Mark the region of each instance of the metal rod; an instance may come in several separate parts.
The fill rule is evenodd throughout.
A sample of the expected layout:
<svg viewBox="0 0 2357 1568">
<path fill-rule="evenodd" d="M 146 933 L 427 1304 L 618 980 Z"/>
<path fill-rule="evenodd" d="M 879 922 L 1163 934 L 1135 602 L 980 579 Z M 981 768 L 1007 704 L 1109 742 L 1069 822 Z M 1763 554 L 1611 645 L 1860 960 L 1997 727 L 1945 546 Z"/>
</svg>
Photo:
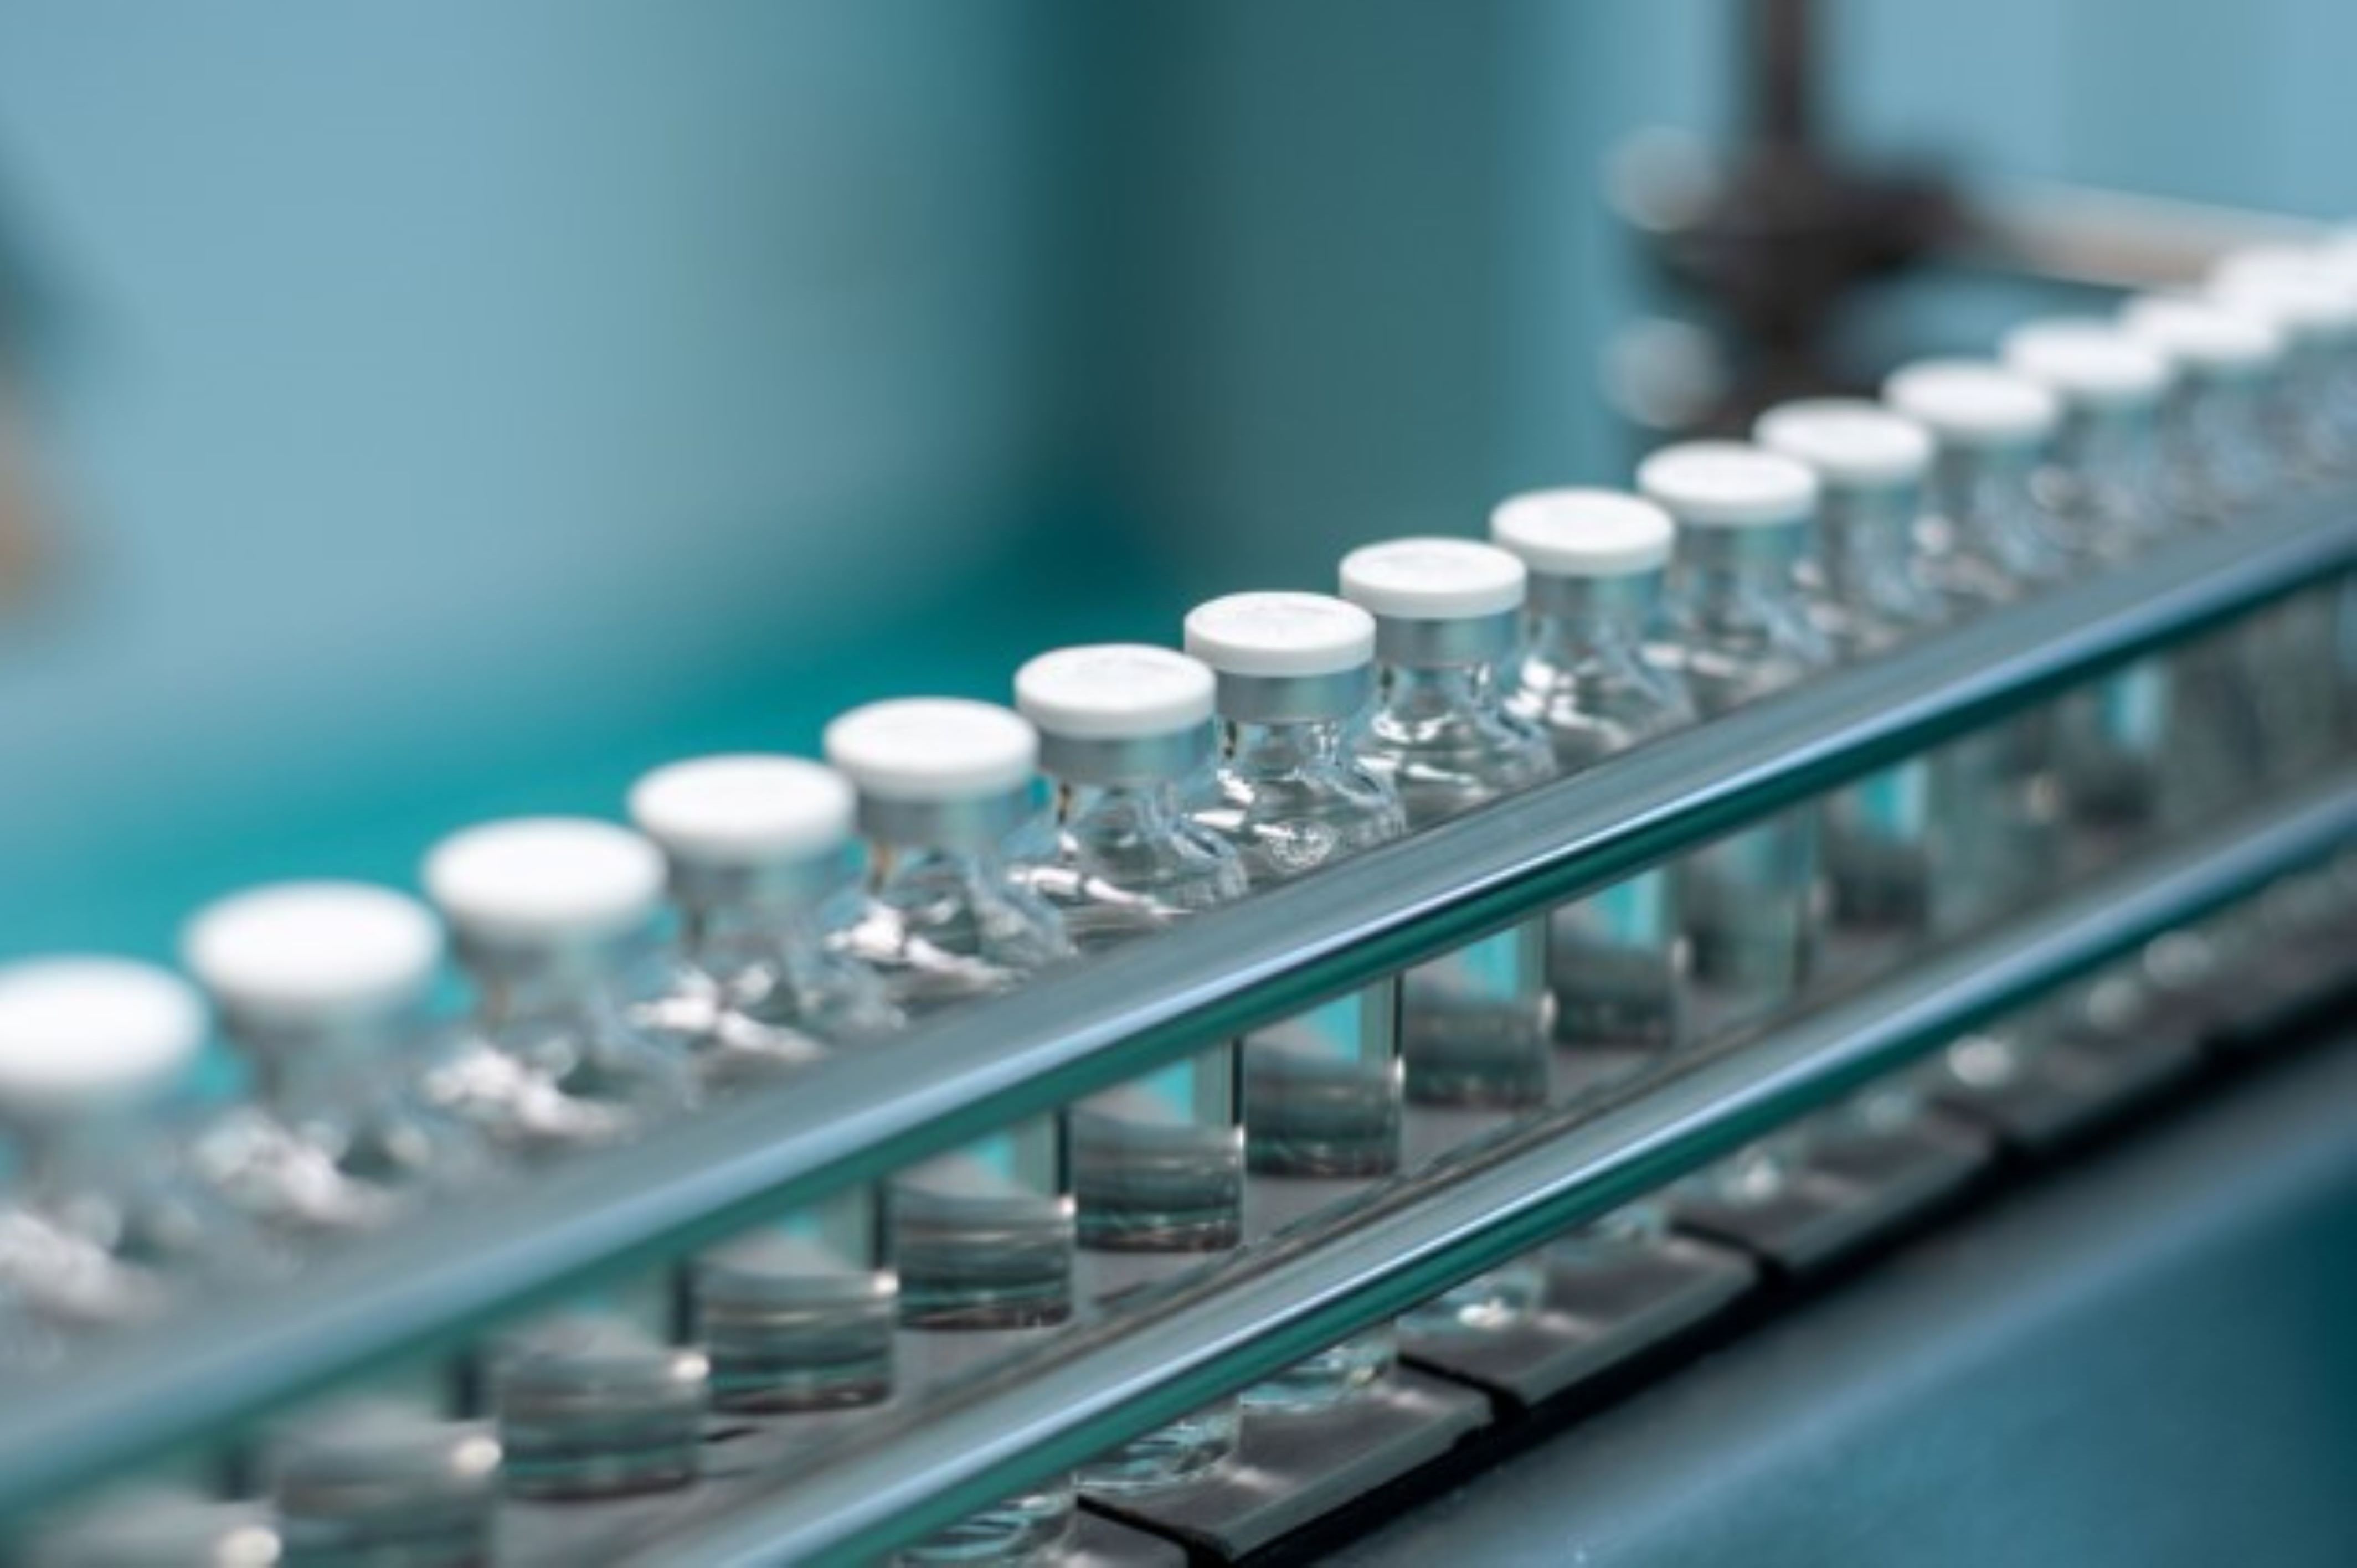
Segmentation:
<svg viewBox="0 0 2357 1568">
<path fill-rule="evenodd" d="M 606 1278 L 662 1265 L 829 1188 L 868 1179 L 1434 955 L 1993 718 L 2357 561 L 2357 514 L 2337 492 L 2231 530 L 2180 541 L 2141 562 L 1778 697 L 1073 969 L 678 1125 L 382 1239 L 271 1294 L 201 1303 L 156 1333 L 125 1339 L 50 1378 L 0 1391 L 0 1517 L 49 1501 L 63 1490 L 180 1448 L 220 1443 L 243 1422 L 350 1375 L 466 1342 L 488 1324 Z"/>
<path fill-rule="evenodd" d="M 987 1381 L 796 1466 L 791 1484 L 646 1558 L 670 1565 L 862 1563 L 1402 1310 L 1708 1161 L 2043 991 L 2357 837 L 2357 777 L 2342 777 L 2255 820 L 2237 822 L 2106 877 L 2004 930 L 1945 949 L 1762 1038 L 1699 1061 L 1690 1071 L 1533 1124 L 1487 1155 L 1406 1181 L 1321 1234 L 1238 1257 L 1189 1289 L 1140 1313 L 1104 1320 L 996 1370 Z"/>
</svg>

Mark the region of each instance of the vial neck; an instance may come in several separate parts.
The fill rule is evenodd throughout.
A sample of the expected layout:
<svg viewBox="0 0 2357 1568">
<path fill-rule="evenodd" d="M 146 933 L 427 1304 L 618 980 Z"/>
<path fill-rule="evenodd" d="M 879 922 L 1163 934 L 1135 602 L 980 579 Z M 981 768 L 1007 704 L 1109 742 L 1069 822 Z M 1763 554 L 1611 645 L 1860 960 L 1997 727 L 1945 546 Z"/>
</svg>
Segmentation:
<svg viewBox="0 0 2357 1568">
<path fill-rule="evenodd" d="M 11 1117 L 8 1130 L 16 1149 L 16 1170 L 12 1183 L 24 1208 L 51 1208 L 91 1194 L 105 1195 L 120 1190 L 130 1181 L 127 1165 L 148 1131 L 148 1115 L 143 1107 L 108 1106 L 74 1113 Z"/>
<path fill-rule="evenodd" d="M 866 886 L 871 894 L 888 898 L 897 887 L 911 882 L 922 882 L 931 893 L 946 886 L 959 887 L 974 896 L 986 895 L 1006 881 L 1006 862 L 997 846 L 927 844 L 878 842 L 871 845 Z"/>
<path fill-rule="evenodd" d="M 479 995 L 478 1015 L 495 1030 L 524 1020 L 570 1016 L 601 1012 L 611 1006 L 623 971 L 652 949 L 652 932 L 642 932 L 604 941 L 565 945 L 476 944 L 459 940 L 458 959 L 475 981 Z"/>
<path fill-rule="evenodd" d="M 1919 597 L 1913 575 L 1915 547 L 1914 529 L 1921 507 L 1921 489 L 1914 483 L 1881 486 L 1828 486 L 1823 495 L 1818 528 L 1818 557 L 1826 592 L 1837 603 L 1853 607 L 1900 607 Z"/>
<path fill-rule="evenodd" d="M 2040 525 L 2033 481 L 2043 455 L 2040 446 L 1943 447 L 1934 464 L 1929 491 L 1931 510 L 1947 532 L 1950 550 L 1993 564 L 2007 578 L 2024 583 L 2049 581 L 2062 575 L 2065 563 Z"/>
<path fill-rule="evenodd" d="M 1275 776 L 1339 764 L 1342 760 L 1344 717 L 1277 721 L 1221 721 L 1220 744 L 1222 761 L 1228 771 L 1243 777 Z"/>
<path fill-rule="evenodd" d="M 1681 609 L 1703 614 L 1767 604 L 1793 606 L 1799 597 L 1793 571 L 1807 548 L 1806 528 L 1799 527 L 1689 528 L 1683 532 L 1671 578 L 1671 596 Z"/>
<path fill-rule="evenodd" d="M 2264 502 L 2278 486 L 2278 456 L 2271 451 L 2266 416 L 2267 378 L 2253 373 L 2190 378 L 2180 383 L 2164 411 L 2160 437 L 2172 482 L 2172 498 L 2179 510 L 2212 524 L 2227 521 L 2237 509 Z"/>
<path fill-rule="evenodd" d="M 1157 779 L 1108 783 L 1058 781 L 1054 794 L 1054 814 L 1059 826 L 1081 838 L 1118 837 L 1157 838 L 1179 832 L 1185 820 L 1177 780 Z"/>
<path fill-rule="evenodd" d="M 1544 663 L 1562 668 L 1598 663 L 1641 664 L 1642 641 L 1659 608 L 1661 580 L 1659 573 L 1641 573 L 1617 577 L 1533 579 L 1526 652 Z"/>
<path fill-rule="evenodd" d="M 809 900 L 794 897 L 682 900 L 679 904 L 681 948 L 690 961 L 710 972 L 724 972 L 741 966 L 747 960 L 782 950 L 815 946 L 819 940 L 817 921 Z"/>
<path fill-rule="evenodd" d="M 305 1124 L 350 1113 L 390 1071 L 406 1032 L 416 1027 L 414 1013 L 371 1015 L 342 1020 L 309 1020 L 266 1024 L 253 1020 L 229 1019 L 226 1031 L 252 1072 L 254 1097 L 281 1122 Z"/>
<path fill-rule="evenodd" d="M 1441 666 L 1386 665 L 1378 668 L 1378 712 L 1381 716 L 1414 725 L 1448 718 L 1493 714 L 1501 710 L 1502 700 L 1493 662 L 1484 662 Z"/>
<path fill-rule="evenodd" d="M 2121 553 L 2165 531 L 2166 520 L 2159 491 L 2157 407 L 2078 408 L 2066 413 L 2050 455 L 2057 479 L 2052 495 L 2055 510 L 2078 529 L 2077 545 L 2084 552 L 2099 555 Z"/>
</svg>

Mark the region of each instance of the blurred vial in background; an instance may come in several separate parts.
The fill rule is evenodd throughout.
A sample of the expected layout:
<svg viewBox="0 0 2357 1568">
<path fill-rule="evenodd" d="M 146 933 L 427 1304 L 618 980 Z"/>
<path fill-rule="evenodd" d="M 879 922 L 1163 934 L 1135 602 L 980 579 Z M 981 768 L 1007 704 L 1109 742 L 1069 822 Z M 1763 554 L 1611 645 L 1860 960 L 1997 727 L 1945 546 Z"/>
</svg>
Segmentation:
<svg viewBox="0 0 2357 1568">
<path fill-rule="evenodd" d="M 2107 322 L 2065 318 L 2029 323 L 2006 335 L 2001 350 L 2007 366 L 2049 388 L 2064 412 L 2049 462 L 2037 478 L 2038 491 L 2083 572 L 2129 558 L 2171 532 L 2175 522 L 2165 489 L 2158 445 L 2159 413 L 2172 378 L 2167 360 Z M 2160 824 L 2173 757 L 2173 682 L 2168 660 L 2155 655 L 2064 695 L 2056 708 L 2056 774 L 2070 821 L 2103 835 L 2134 834 Z"/>
<path fill-rule="evenodd" d="M 1060 649 L 1025 663 L 1014 680 L 1017 707 L 1040 733 L 1041 768 L 1054 784 L 1053 818 L 1019 868 L 1033 887 L 1056 905 L 1082 951 L 1103 950 L 1243 896 L 1248 880 L 1234 848 L 1185 816 L 1179 788 L 1210 763 L 1215 677 L 1202 663 L 1175 651 L 1139 644 Z M 1108 1297 L 1235 1245 L 1241 1240 L 1243 1148 L 1234 1044 L 1224 1042 L 1071 1106 L 1067 1120 L 1080 1246 L 1092 1254 Z M 1229 1399 L 1122 1445 L 1080 1472 L 1082 1486 L 1098 1493 L 1134 1494 L 1200 1477 L 1234 1449 L 1238 1402 Z"/>
<path fill-rule="evenodd" d="M 453 932 L 455 951 L 478 987 L 477 1019 L 467 1046 L 428 1078 L 429 1090 L 519 1157 L 541 1160 L 619 1143 L 692 1104 L 694 1082 L 683 1053 L 631 1027 L 632 978 L 646 966 L 663 884 L 662 858 L 651 843 L 628 830 L 588 819 L 518 819 L 469 829 L 442 841 L 426 858 L 423 880 Z M 673 1289 L 665 1273 L 617 1283 L 490 1337 L 482 1370 L 500 1427 L 507 1490 L 526 1497 L 595 1497 L 685 1485 L 697 1475 L 708 1366 L 703 1354 L 674 1345 Z"/>
<path fill-rule="evenodd" d="M 1835 651 L 1809 615 L 1794 573 L 1808 546 L 1819 487 L 1809 468 L 1786 457 L 1732 442 L 1674 445 L 1647 458 L 1637 474 L 1641 492 L 1673 517 L 1680 531 L 1655 657 L 1684 677 L 1704 717 L 1716 716 L 1810 679 L 1834 664 Z M 1793 999 L 1810 971 L 1820 920 L 1814 811 L 1799 807 L 1694 852 L 1679 863 L 1680 898 L 1698 983 L 1713 990 L 1722 1028 L 1752 1025 Z"/>
<path fill-rule="evenodd" d="M 638 782 L 630 798 L 631 820 L 666 854 L 671 897 L 680 919 L 680 966 L 669 990 L 640 1004 L 635 1015 L 645 1027 L 681 1037 L 706 1094 L 786 1076 L 824 1055 L 830 1046 L 883 1037 L 902 1024 L 876 973 L 825 945 L 824 920 L 854 880 L 852 789 L 837 775 L 814 763 L 782 756 L 744 755 L 699 758 L 654 770 Z"/>
<path fill-rule="evenodd" d="M 1797 572 L 1807 552 L 1819 491 L 1813 471 L 1788 457 L 1734 442 L 1673 445 L 1649 456 L 1637 472 L 1640 490 L 1672 517 L 1680 530 L 1655 657 L 1683 675 L 1706 718 L 1804 682 L 1832 666 L 1836 653 L 1809 613 Z M 1721 1035 L 1757 1026 L 1795 1000 L 1813 971 L 1824 918 L 1815 808 L 1800 806 L 1690 853 L 1676 864 L 1680 906 L 1693 953 L 1694 972 L 1714 1009 L 1709 1034 Z M 1686 1179 L 1730 1201 L 1749 1201 L 1781 1190 L 1807 1147 L 1803 1132 L 1789 1128 Z"/>
<path fill-rule="evenodd" d="M 192 1167 L 232 1204 L 298 1251 L 380 1227 L 419 1205 L 433 1189 L 463 1190 L 484 1177 L 490 1161 L 479 1134 L 425 1099 L 420 1084 L 436 1041 L 425 1010 L 442 953 L 442 934 L 427 909 L 405 895 L 361 883 L 309 882 L 273 885 L 221 899 L 199 911 L 182 934 L 182 961 L 212 998 L 222 1035 L 249 1069 L 250 1096 L 203 1129 L 191 1146 Z"/>
<path fill-rule="evenodd" d="M 2163 478 L 2174 510 L 2191 520 L 2212 525 L 2228 523 L 2276 496 L 2284 487 L 2284 464 L 2269 440 L 2266 416 L 2271 392 L 2283 367 L 2285 347 L 2278 330 L 2262 319 L 2193 297 L 2146 294 L 2127 300 L 2119 316 L 2127 335 L 2161 355 L 2170 365 L 2173 377 L 2161 416 L 2160 443 Z"/>
<path fill-rule="evenodd" d="M 249 1065 L 253 1096 L 214 1121 L 191 1144 L 195 1171 L 299 1256 L 317 1246 L 382 1227 L 437 1193 L 463 1195 L 491 1174 L 489 1154 L 474 1132 L 424 1101 L 417 1084 L 428 1041 L 425 1007 L 443 945 L 431 914 L 408 896 L 360 883 L 284 883 L 236 895 L 200 910 L 183 933 L 183 961 L 212 997 L 222 1032 Z M 369 1379 L 365 1392 L 347 1392 L 274 1424 L 263 1466 L 288 1563 L 367 1562 L 405 1568 L 482 1561 L 499 1481 L 499 1444 L 483 1427 L 452 1420 L 455 1389 L 447 1368 L 434 1365 Z"/>
<path fill-rule="evenodd" d="M 2060 420 L 2060 403 L 2043 386 L 1991 363 L 1950 360 L 1920 361 L 1898 370 L 1884 384 L 1884 401 L 1930 431 L 1936 447 L 1926 492 L 1929 511 L 1920 524 L 1929 573 L 1962 617 L 2003 607 L 2061 580 L 2072 568 L 2031 492 L 2031 483 Z M 2024 907 L 2048 885 L 2060 843 L 2061 795 L 2051 767 L 2052 711 L 2043 705 L 1990 725 L 1944 747 L 1935 760 L 1943 837 L 1950 847 L 1932 907 L 1932 922 L 1943 931 L 1968 930 Z"/>
<path fill-rule="evenodd" d="M 2203 527 L 2233 527 L 2286 493 L 2291 468 L 2273 445 L 2265 415 L 2267 397 L 2283 369 L 2284 349 L 2280 334 L 2262 320 L 2197 299 L 2149 295 L 2129 300 L 2120 314 L 2125 329 L 2168 360 L 2175 374 L 2162 421 L 2161 454 L 2174 507 Z M 2177 685 L 2178 735 L 2183 765 L 2175 786 L 2184 796 L 2179 816 L 2193 821 L 2231 807 L 2273 775 L 2304 772 L 2299 757 L 2329 721 L 2329 685 L 2317 678 L 2330 647 L 2309 649 L 2309 666 L 2276 668 L 2286 605 L 2261 607 L 2174 650 L 2170 660 Z"/>
<path fill-rule="evenodd" d="M 821 1058 L 834 1045 L 877 1038 L 898 1022 L 877 978 L 823 945 L 818 911 L 849 877 L 854 799 L 850 785 L 833 770 L 793 757 L 745 755 L 700 758 L 660 768 L 640 780 L 629 796 L 632 822 L 665 853 L 672 898 L 681 912 L 684 961 L 681 988 L 651 1007 L 687 1036 L 692 1059 L 709 1092 L 784 1077 Z M 801 1411 L 877 1402 L 890 1394 L 897 1278 L 884 1258 L 881 1211 L 872 1188 L 848 1187 L 791 1210 L 698 1257 L 690 1267 L 691 1337 L 710 1358 L 713 1403 L 729 1411 Z"/>
<path fill-rule="evenodd" d="M 1493 545 L 1458 539 L 1404 539 L 1353 550 L 1340 564 L 1340 593 L 1376 618 L 1377 695 L 1353 726 L 1350 743 L 1362 765 L 1391 782 L 1413 832 L 1542 782 L 1555 774 L 1552 748 L 1536 725 L 1507 709 L 1498 671 L 1514 650 L 1529 575 L 1517 556 Z M 1546 921 L 1540 917 L 1408 970 L 1403 980 L 1401 1030 L 1406 1099 L 1423 1105 L 1510 1112 L 1544 1105 L 1551 1090 L 1552 1004 L 1546 983 Z M 1409 1314 L 1403 1325 L 1416 1332 L 1492 1331 L 1524 1321 L 1538 1312 L 1546 1282 L 1534 1256 L 1466 1282 Z M 1442 1155 L 1446 1146 L 1408 1151 L 1420 1158 Z"/>
<path fill-rule="evenodd" d="M 139 1483 L 104 1489 L 58 1511 L 35 1529 L 10 1559 L 28 1568 L 278 1568 L 289 1560 L 268 1509 L 259 1503 L 221 1500 L 189 1487 L 158 1483 Z"/>
<path fill-rule="evenodd" d="M 0 1320 L 0 1356 L 17 1365 L 49 1360 L 61 1348 L 59 1337 L 153 1319 L 191 1276 L 233 1272 L 245 1248 L 236 1220 L 175 1170 L 160 1111 L 195 1060 L 203 1035 L 203 1007 L 192 989 L 165 971 L 124 960 L 78 957 L 29 961 L 0 967 L 0 1117 L 11 1145 L 11 1168 L 0 1209 L 0 1308 L 19 1309 Z"/>
<path fill-rule="evenodd" d="M 1016 876 L 1000 847 L 1029 817 L 1039 736 L 1020 715 L 994 704 L 951 699 L 912 699 L 874 703 L 836 718 L 824 732 L 825 755 L 857 790 L 857 822 L 870 847 L 866 889 L 845 923 L 829 933 L 838 950 L 874 967 L 896 1006 L 914 1019 L 975 996 L 1007 991 L 1072 951 L 1056 910 Z M 1073 1208 L 1059 1116 L 1035 1116 L 895 1175 L 887 1187 L 888 1253 L 899 1273 L 907 1380 L 920 1386 L 1069 1320 L 1072 1308 Z M 1069 1477 L 1017 1495 L 901 1553 L 905 1562 L 930 1563 L 1017 1562 L 1061 1542 L 1072 1527 L 1073 1498 Z"/>
<path fill-rule="evenodd" d="M 1676 673 L 1644 659 L 1644 636 L 1659 610 L 1663 578 L 1674 543 L 1674 524 L 1662 508 L 1632 495 L 1610 490 L 1569 489 L 1523 493 L 1501 503 L 1491 516 L 1491 539 L 1521 558 L 1529 573 L 1527 637 L 1510 674 L 1510 708 L 1541 728 L 1562 772 L 1569 774 L 1695 721 L 1693 700 Z M 1559 908 L 1549 917 L 1547 962 L 1555 1040 L 1581 1056 L 1631 1048 L 1655 1058 L 1681 1042 L 1688 964 L 1672 874 L 1657 867 Z M 1558 1258 L 1609 1253 L 1660 1237 L 1667 1222 L 1660 1202 L 1640 1199 L 1577 1230 L 1552 1248 Z"/>
<path fill-rule="evenodd" d="M 1925 488 L 1925 513 L 1918 521 L 1926 573 L 1964 614 L 2007 604 L 2068 577 L 2072 567 L 2051 520 L 2034 495 L 2033 483 L 2061 422 L 2061 403 L 2045 386 L 1993 363 L 1966 360 L 1931 360 L 1902 366 L 1881 388 L 1884 403 L 1929 431 L 1936 447 Z"/>
<path fill-rule="evenodd" d="M 1924 570 L 1916 542 L 1924 485 L 1934 448 L 1928 432 L 1909 418 L 1862 400 L 1820 399 L 1788 403 L 1765 412 L 1753 429 L 1758 445 L 1809 467 L 1820 484 L 1815 543 L 1797 570 L 1810 614 L 1844 662 L 1869 660 L 1938 627 L 1948 618 L 1951 605 Z M 1930 929 L 1932 907 L 1945 876 L 1964 869 L 1945 864 L 1950 854 L 1932 757 L 1916 757 L 1831 792 L 1821 806 L 1821 850 L 1833 917 L 1841 926 L 1870 932 L 1918 936 Z"/>
<path fill-rule="evenodd" d="M 2236 252 L 2222 260 L 2209 278 L 2208 292 L 2222 307 L 2257 318 L 2281 334 L 2285 349 L 2284 366 L 2265 407 L 2279 456 L 2315 478 L 2342 474 L 2357 465 L 2357 264 L 2335 262 L 2332 252 L 2264 246 Z"/>
<path fill-rule="evenodd" d="M 1365 611 L 1339 598 L 1294 592 L 1234 595 L 1199 606 L 1185 620 L 1186 650 L 1215 671 L 1220 760 L 1189 808 L 1196 821 L 1235 846 L 1255 887 L 1278 883 L 1405 834 L 1405 815 L 1392 788 L 1348 755 L 1345 731 L 1370 697 L 1376 627 Z M 1403 1083 L 1398 1047 L 1398 982 L 1389 979 L 1250 1035 L 1242 1044 L 1246 1159 L 1253 1172 L 1278 1178 L 1366 1178 L 1392 1174 L 1401 1162 Z M 1353 1337 L 1245 1392 L 1246 1406 L 1282 1412 L 1321 1410 L 1371 1389 L 1394 1360 L 1395 1337 L 1388 1326 Z"/>
</svg>

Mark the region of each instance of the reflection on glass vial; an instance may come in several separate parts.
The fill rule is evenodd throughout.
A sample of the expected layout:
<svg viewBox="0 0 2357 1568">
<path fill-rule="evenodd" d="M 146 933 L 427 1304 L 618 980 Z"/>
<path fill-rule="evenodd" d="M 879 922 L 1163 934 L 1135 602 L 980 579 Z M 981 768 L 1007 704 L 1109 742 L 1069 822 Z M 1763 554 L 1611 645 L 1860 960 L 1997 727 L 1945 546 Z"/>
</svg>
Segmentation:
<svg viewBox="0 0 2357 1568">
<path fill-rule="evenodd" d="M 1677 865 L 1680 903 L 1693 949 L 1694 972 L 1698 981 L 1717 993 L 1724 1006 L 1721 1023 L 1728 1027 L 1756 1023 L 1797 997 L 1809 975 L 1819 926 L 1815 812 L 1804 809 L 1781 814 L 1760 826 L 1741 831 L 1691 853 Z"/>
</svg>

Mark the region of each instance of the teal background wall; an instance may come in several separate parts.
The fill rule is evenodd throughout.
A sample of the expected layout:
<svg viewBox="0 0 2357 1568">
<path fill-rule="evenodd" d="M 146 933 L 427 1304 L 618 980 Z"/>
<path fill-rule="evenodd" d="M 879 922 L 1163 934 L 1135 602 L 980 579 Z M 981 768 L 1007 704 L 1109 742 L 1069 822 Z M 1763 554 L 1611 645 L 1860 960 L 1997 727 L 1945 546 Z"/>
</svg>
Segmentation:
<svg viewBox="0 0 2357 1568">
<path fill-rule="evenodd" d="M 1222 0 L 1120 8 L 1075 0 L 314 3 L 13 0 L 0 5 L 0 241 L 37 288 L 31 392 L 57 521 L 54 571 L 0 626 L 0 955 L 89 945 L 160 953 L 190 903 L 259 876 L 348 873 L 404 880 L 434 833 L 498 811 L 610 810 L 641 767 L 716 746 L 811 746 L 828 712 L 895 691 L 1001 693 L 1014 662 L 1056 641 L 1168 636 L 1191 599 L 1249 585 L 1321 585 L 1346 543 L 1392 532 L 1471 530 L 1507 489 L 1624 473 L 1623 438 L 1592 391 L 1603 337 L 1638 306 L 1631 257 L 1601 209 L 1598 160 L 1638 126 L 1726 127 L 1737 33 L 1727 0 Z M 1834 8 L 1839 122 L 1864 149 L 1934 151 L 1966 166 L 2321 213 L 2357 210 L 2344 60 L 2357 57 L 2357 12 L 2330 0 L 1855 0 Z"/>
</svg>

